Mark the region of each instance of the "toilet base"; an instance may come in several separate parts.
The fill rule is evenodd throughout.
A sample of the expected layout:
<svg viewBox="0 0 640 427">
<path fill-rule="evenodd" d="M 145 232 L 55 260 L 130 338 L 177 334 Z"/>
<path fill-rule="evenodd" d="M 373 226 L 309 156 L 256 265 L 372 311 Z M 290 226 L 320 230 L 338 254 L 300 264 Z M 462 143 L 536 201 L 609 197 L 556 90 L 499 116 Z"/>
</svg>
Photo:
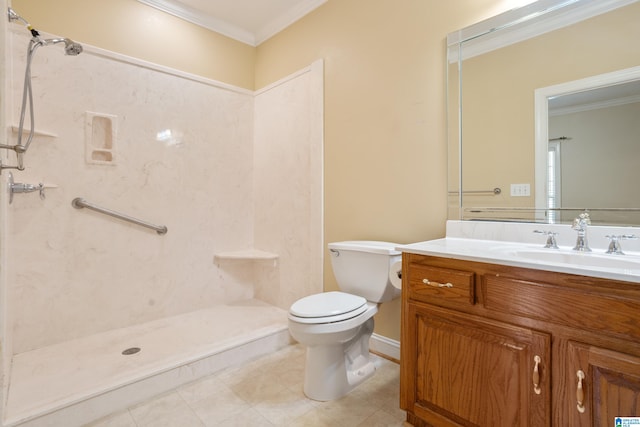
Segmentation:
<svg viewBox="0 0 640 427">
<path fill-rule="evenodd" d="M 375 364 L 370 360 L 369 349 L 369 340 L 373 331 L 374 321 L 371 317 L 362 326 L 362 333 L 349 342 L 333 345 L 311 346 L 307 347 L 306 358 L 304 388 L 305 395 L 311 399 L 319 401 L 326 401 L 338 399 L 348 393 L 375 373 Z"/>
</svg>

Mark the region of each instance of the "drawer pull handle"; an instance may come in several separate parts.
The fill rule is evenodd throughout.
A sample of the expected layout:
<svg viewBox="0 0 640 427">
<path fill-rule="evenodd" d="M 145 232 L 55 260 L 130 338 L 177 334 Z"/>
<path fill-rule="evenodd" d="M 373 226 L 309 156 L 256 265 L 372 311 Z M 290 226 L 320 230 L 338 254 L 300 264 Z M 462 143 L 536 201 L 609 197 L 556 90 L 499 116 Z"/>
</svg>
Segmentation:
<svg viewBox="0 0 640 427">
<path fill-rule="evenodd" d="M 533 375 L 533 380 L 534 392 L 537 394 L 541 394 L 540 381 L 540 377 L 539 366 L 541 362 L 541 360 L 540 356 L 536 355 L 534 358 L 535 366 L 534 364 Z"/>
<path fill-rule="evenodd" d="M 581 370 L 577 370 L 577 376 L 578 380 L 576 398 L 577 396 L 577 408 L 578 412 L 583 413 L 585 412 L 584 400 L 584 396 L 583 381 L 585 378 L 585 373 Z"/>
<path fill-rule="evenodd" d="M 425 278 L 422 282 L 427 285 L 434 287 L 445 288 L 453 288 L 453 284 L 448 282 L 449 283 L 442 283 L 429 281 L 429 280 Z"/>
</svg>

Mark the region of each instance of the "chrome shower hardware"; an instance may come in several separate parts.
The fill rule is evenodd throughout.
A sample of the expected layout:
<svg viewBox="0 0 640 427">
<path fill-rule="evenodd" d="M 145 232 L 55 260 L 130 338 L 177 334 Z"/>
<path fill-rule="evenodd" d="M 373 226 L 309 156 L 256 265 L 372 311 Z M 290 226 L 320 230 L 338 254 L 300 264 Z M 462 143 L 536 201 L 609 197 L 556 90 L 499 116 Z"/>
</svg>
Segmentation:
<svg viewBox="0 0 640 427">
<path fill-rule="evenodd" d="M 16 193 L 28 193 L 38 191 L 41 199 L 45 200 L 45 187 L 43 183 L 40 183 L 36 185 L 33 184 L 19 183 L 14 182 L 13 174 L 9 173 L 8 185 L 9 195 L 9 204 L 11 204 L 13 200 L 13 195 Z"/>
<path fill-rule="evenodd" d="M 8 8 L 8 21 L 21 21 L 30 32 L 32 36 L 29 42 L 27 53 L 21 110 L 17 141 L 15 145 L 5 144 L 0 144 L 1 149 L 13 150 L 16 154 L 17 165 L 13 166 L 0 164 L 0 173 L 5 169 L 11 169 L 24 170 L 24 155 L 29 147 L 33 138 L 35 131 L 33 100 L 31 81 L 31 64 L 35 51 L 41 46 L 45 46 L 62 43 L 65 43 L 65 54 L 75 56 L 81 53 L 83 49 L 81 45 L 67 38 L 62 38 L 42 39 L 39 32 L 32 27 L 29 22 L 16 13 L 13 9 Z M 29 109 L 30 130 L 28 134 L 26 144 L 22 141 L 25 117 L 27 105 Z"/>
</svg>

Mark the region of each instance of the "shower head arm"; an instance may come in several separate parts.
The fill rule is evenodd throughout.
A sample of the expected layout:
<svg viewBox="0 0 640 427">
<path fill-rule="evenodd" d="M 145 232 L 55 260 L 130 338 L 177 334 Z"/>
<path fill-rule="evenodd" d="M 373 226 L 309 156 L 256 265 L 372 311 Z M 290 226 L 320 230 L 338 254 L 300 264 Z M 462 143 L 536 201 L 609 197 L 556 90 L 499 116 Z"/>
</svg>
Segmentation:
<svg viewBox="0 0 640 427">
<path fill-rule="evenodd" d="M 47 39 L 35 38 L 33 50 L 40 46 L 47 46 L 62 43 L 64 43 L 65 54 L 73 56 L 79 55 L 83 50 L 82 44 L 77 43 L 70 39 L 66 38 L 57 38 Z"/>
<path fill-rule="evenodd" d="M 10 7 L 8 9 L 8 18 L 10 22 L 15 21 L 20 21 L 26 25 L 26 26 L 30 26 L 29 22 L 27 21 L 19 15 Z"/>
<path fill-rule="evenodd" d="M 34 38 L 39 38 L 40 35 L 38 31 L 32 27 L 30 23 L 25 19 L 18 14 L 10 7 L 8 9 L 8 18 L 9 22 L 18 21 L 22 22 L 31 33 Z"/>
</svg>

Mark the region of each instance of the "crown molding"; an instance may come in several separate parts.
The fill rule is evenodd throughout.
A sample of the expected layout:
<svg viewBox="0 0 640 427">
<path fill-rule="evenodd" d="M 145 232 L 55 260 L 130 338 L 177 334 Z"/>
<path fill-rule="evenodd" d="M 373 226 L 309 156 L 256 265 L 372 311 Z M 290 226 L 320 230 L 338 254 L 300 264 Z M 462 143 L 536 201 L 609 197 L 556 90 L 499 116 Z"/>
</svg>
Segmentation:
<svg viewBox="0 0 640 427">
<path fill-rule="evenodd" d="M 306 0 L 291 9 L 284 14 L 267 23 L 255 33 L 212 16 L 208 16 L 199 11 L 174 0 L 137 0 L 142 3 L 207 29 L 231 38 L 254 47 L 281 31 L 301 18 L 326 2 L 328 0 Z"/>
<path fill-rule="evenodd" d="M 640 95 L 635 95 L 633 96 L 628 96 L 609 100 L 586 103 L 574 106 L 554 108 L 549 108 L 549 116 L 557 116 L 582 112 L 600 109 L 617 107 L 631 104 L 640 103 Z"/>
<path fill-rule="evenodd" d="M 255 33 L 256 46 L 265 41 L 289 26 L 328 1 L 329 0 L 305 0 L 304 2 L 300 3 L 295 7 L 289 10 L 275 19 L 267 23 Z"/>
</svg>

